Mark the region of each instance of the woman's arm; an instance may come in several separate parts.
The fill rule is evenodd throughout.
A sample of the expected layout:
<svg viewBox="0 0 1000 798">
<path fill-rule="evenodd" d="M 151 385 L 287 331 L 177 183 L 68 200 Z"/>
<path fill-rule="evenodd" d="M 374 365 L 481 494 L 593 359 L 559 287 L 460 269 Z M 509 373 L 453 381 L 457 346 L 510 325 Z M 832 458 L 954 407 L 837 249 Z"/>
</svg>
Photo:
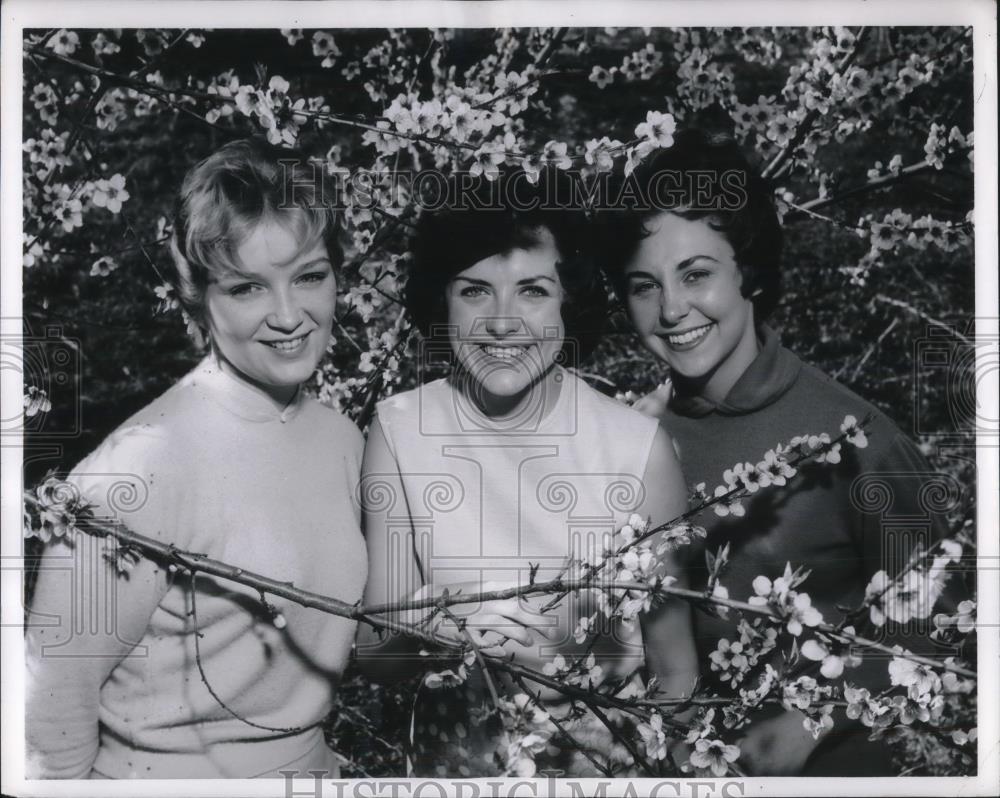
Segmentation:
<svg viewBox="0 0 1000 798">
<path fill-rule="evenodd" d="M 368 554 L 369 570 L 363 604 L 370 605 L 398 602 L 410 598 L 424 585 L 423 575 L 413 547 L 414 533 L 408 518 L 408 506 L 398 465 L 389 448 L 380 421 L 376 415 L 370 427 L 362 464 L 361 478 L 362 522 Z M 358 628 L 356 653 L 359 664 L 371 677 L 383 681 L 403 678 L 417 671 L 419 645 L 415 640 L 397 634 L 377 631 L 362 621 Z M 394 613 L 386 617 L 401 622 L 412 622 L 420 617 L 415 613 Z"/>
<path fill-rule="evenodd" d="M 680 599 L 669 598 L 641 617 L 647 665 L 651 673 L 658 677 L 664 693 L 672 698 L 690 695 L 698 675 L 698 664 L 693 635 L 690 604 Z M 658 427 L 643 478 L 646 489 L 646 501 L 638 513 L 651 519 L 654 526 L 678 517 L 687 510 L 687 491 L 679 464 L 670 437 L 663 428 Z M 683 566 L 683 552 L 668 552 L 661 563 L 664 573 L 676 579 L 675 587 L 688 587 L 687 571 Z"/>
<path fill-rule="evenodd" d="M 102 557 L 104 540 L 79 532 L 71 545 L 62 540 L 50 542 L 43 555 L 34 594 L 29 610 L 26 635 L 27 674 L 26 719 L 29 778 L 88 778 L 98 753 L 100 689 L 114 668 L 141 640 L 165 589 L 165 580 L 158 566 L 145 558 L 133 567 L 127 578 L 116 573 L 115 568 Z M 145 656 L 139 649 L 132 656 Z"/>
</svg>

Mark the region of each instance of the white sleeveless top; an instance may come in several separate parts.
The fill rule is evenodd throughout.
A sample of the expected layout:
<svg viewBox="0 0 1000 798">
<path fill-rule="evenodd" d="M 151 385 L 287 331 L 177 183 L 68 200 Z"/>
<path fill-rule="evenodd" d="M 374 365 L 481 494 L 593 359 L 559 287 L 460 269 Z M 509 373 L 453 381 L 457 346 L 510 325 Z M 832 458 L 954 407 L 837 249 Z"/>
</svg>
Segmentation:
<svg viewBox="0 0 1000 798">
<path fill-rule="evenodd" d="M 658 423 L 598 392 L 572 373 L 557 367 L 560 393 L 552 410 L 543 418 L 544 396 L 503 427 L 484 417 L 448 379 L 441 379 L 381 401 L 377 412 L 389 448 L 398 464 L 405 496 L 386 499 L 393 502 L 387 513 L 390 526 L 397 518 L 400 530 L 413 528 L 415 538 L 400 545 L 401 556 L 416 556 L 425 582 L 439 587 L 459 582 L 486 580 L 529 582 L 529 568 L 538 565 L 535 582 L 556 576 L 570 557 L 579 557 L 602 546 L 642 502 L 646 491 L 642 481 Z M 593 611 L 592 601 L 573 595 L 550 613 L 548 642 L 540 640 L 531 651 L 518 649 L 517 661 L 536 668 L 559 652 L 567 656 L 586 651 L 572 639 L 578 618 Z M 642 663 L 641 634 L 635 629 L 606 628 L 594 650 L 607 676 L 625 674 Z M 399 591 L 402 598 L 421 586 L 413 584 Z M 468 611 L 461 605 L 453 608 L 458 616 Z"/>
</svg>

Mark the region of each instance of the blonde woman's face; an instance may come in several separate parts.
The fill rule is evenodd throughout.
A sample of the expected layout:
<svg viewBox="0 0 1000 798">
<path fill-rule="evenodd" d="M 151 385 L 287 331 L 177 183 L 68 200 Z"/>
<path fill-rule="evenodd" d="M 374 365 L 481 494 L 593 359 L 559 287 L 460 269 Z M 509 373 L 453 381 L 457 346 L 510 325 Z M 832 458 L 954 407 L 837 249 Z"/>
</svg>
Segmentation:
<svg viewBox="0 0 1000 798">
<path fill-rule="evenodd" d="M 290 397 L 298 386 L 312 375 L 326 349 L 336 308 L 337 281 L 323 240 L 304 248 L 292 231 L 272 220 L 262 222 L 236 251 L 236 262 L 242 265 L 241 272 L 222 274 L 208 285 L 205 298 L 206 320 L 213 344 L 225 367 L 282 400 Z"/>
</svg>

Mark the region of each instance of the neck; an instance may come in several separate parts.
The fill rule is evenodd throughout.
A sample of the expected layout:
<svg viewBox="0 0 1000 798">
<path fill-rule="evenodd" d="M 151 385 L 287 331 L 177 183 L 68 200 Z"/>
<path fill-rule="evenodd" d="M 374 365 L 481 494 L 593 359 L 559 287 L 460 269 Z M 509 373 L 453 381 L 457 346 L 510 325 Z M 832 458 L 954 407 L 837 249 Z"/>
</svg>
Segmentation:
<svg viewBox="0 0 1000 798">
<path fill-rule="evenodd" d="M 220 352 L 213 350 L 218 364 L 221 371 L 253 391 L 269 402 L 278 412 L 285 410 L 295 399 L 300 389 L 300 385 L 285 386 L 273 385 L 261 382 L 252 378 L 234 365 Z"/>
<path fill-rule="evenodd" d="M 544 419 L 552 412 L 560 395 L 563 378 L 559 369 L 552 367 L 542 377 L 517 394 L 508 396 L 500 396 L 487 391 L 466 372 L 461 372 L 458 376 L 458 384 L 461 391 L 480 414 L 499 424 L 515 421 L 528 411 L 528 417 L 539 420 Z M 541 403 L 541 412 L 540 417 L 530 410 L 536 407 Z"/>
<path fill-rule="evenodd" d="M 724 401 L 732 389 L 757 357 L 761 349 L 756 332 L 756 328 L 751 320 L 746 331 L 733 351 L 709 373 L 696 378 L 687 378 L 676 373 L 672 378 L 676 390 L 682 395 L 699 397 L 718 405 Z"/>
</svg>

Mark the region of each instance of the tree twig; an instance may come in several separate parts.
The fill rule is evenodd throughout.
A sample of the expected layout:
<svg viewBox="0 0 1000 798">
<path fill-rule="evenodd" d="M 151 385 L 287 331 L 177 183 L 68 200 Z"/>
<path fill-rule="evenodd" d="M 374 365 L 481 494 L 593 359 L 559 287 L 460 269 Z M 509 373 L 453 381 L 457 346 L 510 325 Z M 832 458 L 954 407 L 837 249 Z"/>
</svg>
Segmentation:
<svg viewBox="0 0 1000 798">
<path fill-rule="evenodd" d="M 873 298 L 875 301 L 901 308 L 923 320 L 933 326 L 946 331 L 959 340 L 970 346 L 974 345 L 973 341 L 958 331 L 954 326 L 932 317 L 910 304 L 900 300 L 882 294 L 878 294 Z"/>
<path fill-rule="evenodd" d="M 819 108 L 812 108 L 804 116 L 796 126 L 794 133 L 786 145 L 762 171 L 761 176 L 766 179 L 774 177 L 785 164 L 799 145 L 805 138 L 814 121 L 820 116 Z M 858 55 L 861 46 L 869 29 L 868 27 L 862 27 L 857 34 L 851 51 L 842 58 L 837 67 L 837 75 L 842 75 Z"/>
</svg>

